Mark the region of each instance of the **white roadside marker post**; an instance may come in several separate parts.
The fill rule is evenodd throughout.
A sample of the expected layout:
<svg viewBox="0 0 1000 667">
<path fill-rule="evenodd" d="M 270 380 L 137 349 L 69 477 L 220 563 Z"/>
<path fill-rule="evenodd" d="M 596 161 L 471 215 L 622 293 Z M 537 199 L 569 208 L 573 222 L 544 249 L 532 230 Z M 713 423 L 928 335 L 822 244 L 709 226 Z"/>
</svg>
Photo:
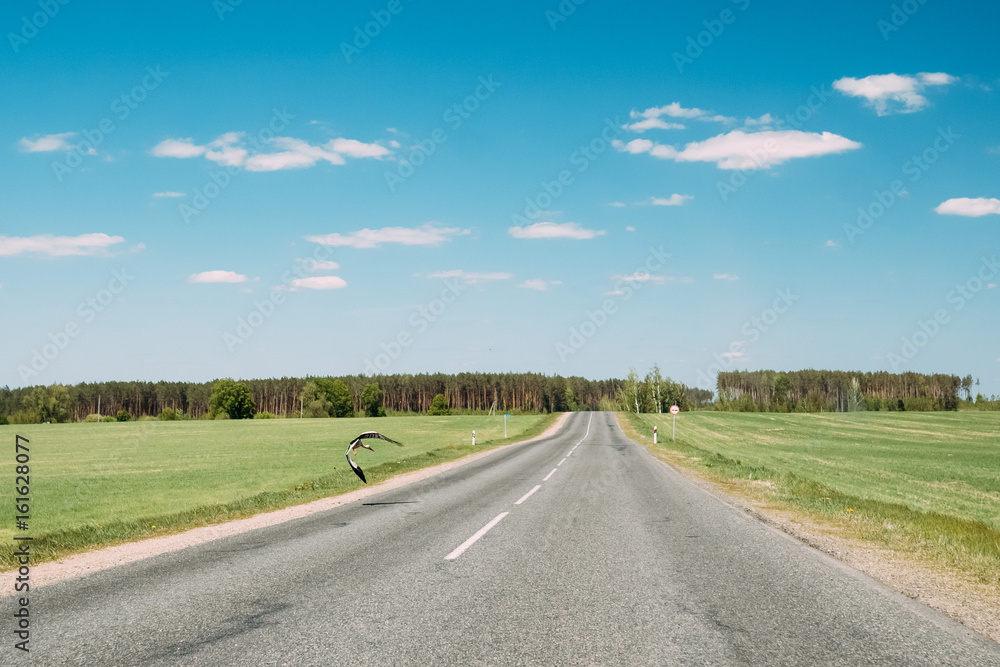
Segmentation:
<svg viewBox="0 0 1000 667">
<path fill-rule="evenodd" d="M 472 432 L 472 445 L 475 446 L 476 442 L 476 433 L 474 429 Z"/>
<path fill-rule="evenodd" d="M 507 433 L 507 419 L 511 416 L 508 414 L 504 414 L 504 420 L 505 438 L 506 440 L 508 436 Z"/>
<path fill-rule="evenodd" d="M 657 444 L 657 426 L 654 426 L 653 439 L 653 444 Z"/>
<path fill-rule="evenodd" d="M 679 406 L 675 405 L 670 407 L 670 412 L 673 417 L 673 425 L 672 440 L 675 440 L 676 434 L 676 417 L 680 410 Z"/>
</svg>

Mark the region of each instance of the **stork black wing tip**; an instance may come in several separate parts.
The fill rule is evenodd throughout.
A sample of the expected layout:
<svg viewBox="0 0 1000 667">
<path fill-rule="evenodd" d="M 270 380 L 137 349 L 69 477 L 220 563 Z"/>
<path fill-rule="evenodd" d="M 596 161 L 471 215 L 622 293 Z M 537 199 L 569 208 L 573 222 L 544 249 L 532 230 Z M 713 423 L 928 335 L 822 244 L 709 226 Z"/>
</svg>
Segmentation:
<svg viewBox="0 0 1000 667">
<path fill-rule="evenodd" d="M 367 484 L 367 481 L 363 472 L 361 468 L 351 459 L 349 453 L 346 457 L 353 472 L 361 479 L 363 483 Z"/>
</svg>

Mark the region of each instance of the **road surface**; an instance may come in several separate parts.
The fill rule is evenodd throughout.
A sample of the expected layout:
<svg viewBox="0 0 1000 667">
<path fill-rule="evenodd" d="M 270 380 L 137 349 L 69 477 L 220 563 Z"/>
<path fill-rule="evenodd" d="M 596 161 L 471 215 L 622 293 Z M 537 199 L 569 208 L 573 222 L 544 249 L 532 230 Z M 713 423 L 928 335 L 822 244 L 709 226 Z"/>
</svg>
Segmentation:
<svg viewBox="0 0 1000 667">
<path fill-rule="evenodd" d="M 745 514 L 691 483 L 622 434 L 610 413 L 574 414 L 558 434 L 535 443 L 516 446 L 438 476 L 309 517 L 174 552 L 32 591 L 31 661 L 13 650 L 9 633 L 0 663 L 48 665 L 663 665 L 1000 665 L 1000 646 Z"/>
</svg>

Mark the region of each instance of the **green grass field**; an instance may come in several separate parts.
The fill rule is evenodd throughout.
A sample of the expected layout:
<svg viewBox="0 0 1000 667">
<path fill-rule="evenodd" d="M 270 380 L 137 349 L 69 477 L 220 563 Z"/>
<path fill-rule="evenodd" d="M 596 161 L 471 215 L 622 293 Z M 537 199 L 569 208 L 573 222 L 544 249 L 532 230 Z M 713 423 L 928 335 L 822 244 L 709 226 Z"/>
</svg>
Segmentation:
<svg viewBox="0 0 1000 667">
<path fill-rule="evenodd" d="M 996 583 L 1000 572 L 1000 414 L 987 412 L 917 413 L 786 414 L 697 412 L 680 414 L 676 442 L 670 442 L 670 415 L 629 416 L 631 427 L 649 445 L 654 424 L 659 427 L 660 448 L 678 462 L 716 480 L 745 481 L 744 488 L 783 507 L 791 507 L 817 516 L 846 534 L 904 551 L 941 558 L 983 579 Z"/>
<path fill-rule="evenodd" d="M 15 433 L 30 438 L 31 517 L 27 534 L 34 536 L 33 551 L 45 560 L 92 548 L 155 535 L 161 535 L 344 493 L 364 486 L 349 468 L 344 455 L 348 442 L 361 431 L 377 430 L 404 443 L 402 447 L 374 440 L 375 452 L 360 449 L 354 457 L 373 484 L 403 472 L 458 458 L 503 443 L 503 417 L 453 416 L 445 417 L 395 417 L 365 419 L 247 420 L 56 424 L 0 427 L 0 439 L 6 441 L 7 463 L 2 487 L 8 508 L 14 505 Z M 554 415 L 523 415 L 508 419 L 509 443 L 538 434 L 554 421 Z M 0 526 L 0 570 L 12 567 L 13 515 Z M 471 430 L 477 431 L 477 447 L 471 447 Z"/>
</svg>

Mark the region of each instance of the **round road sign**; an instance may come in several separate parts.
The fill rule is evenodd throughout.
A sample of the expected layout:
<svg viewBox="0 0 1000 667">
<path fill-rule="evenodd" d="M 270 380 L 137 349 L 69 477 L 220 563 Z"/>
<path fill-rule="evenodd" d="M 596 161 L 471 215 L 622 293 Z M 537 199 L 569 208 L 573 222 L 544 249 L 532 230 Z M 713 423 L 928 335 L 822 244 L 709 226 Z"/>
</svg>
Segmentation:
<svg viewBox="0 0 1000 667">
<path fill-rule="evenodd" d="M 679 414 L 680 410 L 680 409 L 677 405 L 673 405 L 670 409 L 670 414 L 675 415 Z"/>
</svg>

